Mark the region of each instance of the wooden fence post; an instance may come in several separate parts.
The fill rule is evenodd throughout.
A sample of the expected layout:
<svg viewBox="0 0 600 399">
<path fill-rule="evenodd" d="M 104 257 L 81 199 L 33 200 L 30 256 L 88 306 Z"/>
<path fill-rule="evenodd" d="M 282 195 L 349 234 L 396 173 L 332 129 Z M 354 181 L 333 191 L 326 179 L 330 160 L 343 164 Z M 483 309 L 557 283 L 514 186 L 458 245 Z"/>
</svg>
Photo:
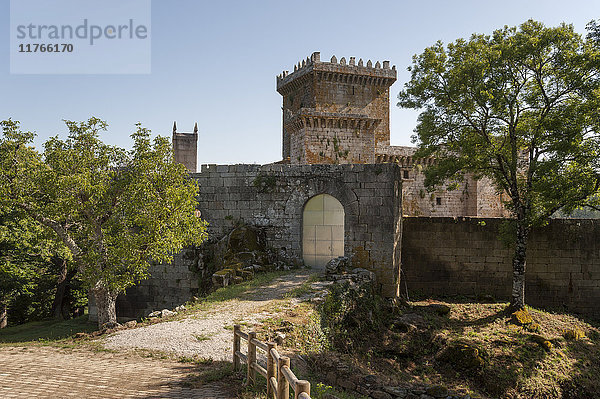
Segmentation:
<svg viewBox="0 0 600 399">
<path fill-rule="evenodd" d="M 249 385 L 254 384 L 256 376 L 256 372 L 253 367 L 253 365 L 256 361 L 256 345 L 251 341 L 256 338 L 256 332 L 250 331 L 252 332 L 248 332 L 248 340 L 247 363 L 247 384 Z"/>
<path fill-rule="evenodd" d="M 267 398 L 270 399 L 271 395 L 273 394 L 273 390 L 271 384 L 271 377 L 276 377 L 276 365 L 272 355 L 271 354 L 271 349 L 276 348 L 277 344 L 273 342 L 267 342 L 268 351 L 267 352 Z"/>
<path fill-rule="evenodd" d="M 305 393 L 310 396 L 310 384 L 308 381 L 304 380 L 299 380 L 296 385 L 295 395 L 295 399 L 298 399 L 301 393 Z"/>
<path fill-rule="evenodd" d="M 240 360 L 236 354 L 236 352 L 240 351 L 240 337 L 238 334 L 240 331 L 240 325 L 235 324 L 234 327 L 233 351 L 233 367 L 234 371 L 239 371 L 240 367 Z"/>
<path fill-rule="evenodd" d="M 289 399 L 289 384 L 282 370 L 284 366 L 290 367 L 290 361 L 289 357 L 283 356 L 279 360 L 277 370 L 277 399 Z"/>
</svg>

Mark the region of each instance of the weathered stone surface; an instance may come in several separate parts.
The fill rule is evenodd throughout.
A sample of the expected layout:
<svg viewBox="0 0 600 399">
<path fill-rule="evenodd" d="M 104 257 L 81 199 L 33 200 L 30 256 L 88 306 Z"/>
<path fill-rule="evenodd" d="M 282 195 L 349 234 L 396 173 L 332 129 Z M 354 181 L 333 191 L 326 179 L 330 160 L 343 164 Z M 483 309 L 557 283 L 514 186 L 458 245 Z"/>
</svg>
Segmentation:
<svg viewBox="0 0 600 399">
<path fill-rule="evenodd" d="M 164 318 L 173 316 L 177 314 L 178 313 L 167 309 L 163 309 L 161 312 L 161 318 Z"/>
<path fill-rule="evenodd" d="M 327 274 L 341 274 L 347 271 L 350 266 L 350 258 L 341 256 L 343 257 L 338 257 L 330 260 L 327 264 L 325 268 Z"/>
<path fill-rule="evenodd" d="M 197 125 L 196 126 L 193 133 L 181 133 L 177 132 L 175 123 L 173 127 L 172 140 L 174 162 L 183 164 L 189 172 L 195 173 L 197 169 L 197 144 L 198 140 Z"/>
<path fill-rule="evenodd" d="M 429 308 L 433 309 L 438 315 L 444 316 L 449 314 L 451 310 L 450 306 L 443 304 L 431 304 L 430 303 Z"/>
<path fill-rule="evenodd" d="M 370 396 L 374 399 L 394 399 L 390 394 L 384 391 L 373 391 Z"/>
<path fill-rule="evenodd" d="M 440 360 L 451 364 L 458 369 L 475 370 L 483 368 L 485 364 L 484 353 L 480 348 L 470 344 L 469 345 L 461 343 L 454 343 L 449 346 L 443 351 L 439 357 Z"/>
<path fill-rule="evenodd" d="M 585 332 L 581 329 L 577 327 L 574 328 L 565 330 L 563 333 L 563 337 L 568 340 L 579 340 L 585 338 Z"/>
<path fill-rule="evenodd" d="M 448 394 L 448 390 L 445 386 L 436 385 L 430 387 L 426 389 L 426 394 L 431 396 L 435 398 L 444 398 L 449 395 Z"/>
<path fill-rule="evenodd" d="M 504 220 L 489 218 L 457 218 L 405 217 L 402 222 L 402 258 L 403 272 L 409 293 L 418 292 L 424 296 L 453 295 L 469 296 L 476 298 L 482 294 L 492 296 L 500 301 L 511 299 L 513 250 L 505 246 L 498 238 L 498 232 Z M 554 309 L 558 308 L 594 317 L 600 317 L 600 257 L 600 220 L 580 220 L 552 219 L 547 226 L 534 228 L 530 235 L 527 253 L 527 302 L 530 306 Z M 579 271 L 573 271 L 574 264 Z"/>
<path fill-rule="evenodd" d="M 138 321 L 132 320 L 123 324 L 124 327 L 127 328 L 132 328 L 136 326 Z"/>
<path fill-rule="evenodd" d="M 375 152 L 377 145 L 388 146 L 390 142 L 389 119 L 389 87 L 396 79 L 396 69 L 373 68 L 371 64 L 366 66 L 346 65 L 342 56 L 339 64 L 334 56 L 328 63 L 314 57 L 320 53 L 314 53 L 310 61 L 301 68 L 288 75 L 281 75 L 277 80 L 277 91 L 283 96 L 283 158 L 298 164 L 375 163 Z M 354 83 L 342 83 L 342 79 L 352 79 Z"/>
<path fill-rule="evenodd" d="M 233 283 L 234 283 L 235 273 L 234 269 L 227 268 L 221 270 L 217 272 L 212 275 L 212 282 L 214 287 L 226 287 Z"/>
<path fill-rule="evenodd" d="M 220 170 L 213 166 L 203 167 L 202 172 L 192 176 L 200 181 L 199 206 L 203 216 L 209 223 L 209 232 L 212 237 L 220 237 L 228 233 L 233 226 L 230 216 L 260 230 L 266 245 L 276 250 L 276 258 L 285 260 L 278 266 L 283 269 L 302 263 L 302 225 L 304 204 L 312 197 L 318 194 L 328 194 L 338 199 L 344 208 L 345 215 L 344 254 L 352 262 L 348 269 L 361 268 L 375 273 L 381 289 L 385 296 L 394 296 L 398 292 L 400 248 L 397 244 L 400 225 L 399 169 L 394 165 L 226 165 Z M 356 178 L 358 174 L 362 180 L 377 182 L 377 187 L 368 188 Z M 236 189 L 246 200 L 231 200 L 232 188 Z M 373 208 L 386 209 L 385 216 L 371 212 Z M 249 264 L 249 256 L 243 261 L 248 267 L 258 263 Z M 226 258 L 227 250 L 223 249 L 221 257 Z"/>
<path fill-rule="evenodd" d="M 400 316 L 393 321 L 392 325 L 392 329 L 398 331 L 403 332 L 407 332 L 415 330 L 424 328 L 427 326 L 427 322 L 425 320 L 421 315 L 414 313 L 408 313 Z"/>
<path fill-rule="evenodd" d="M 407 395 L 409 389 L 397 387 L 387 387 L 387 386 L 383 388 L 386 392 L 396 397 L 403 397 Z"/>
<path fill-rule="evenodd" d="M 528 311 L 523 309 L 524 310 L 519 310 L 511 314 L 511 317 L 510 322 L 516 325 L 523 326 L 533 323 L 533 320 L 531 316 Z"/>
</svg>

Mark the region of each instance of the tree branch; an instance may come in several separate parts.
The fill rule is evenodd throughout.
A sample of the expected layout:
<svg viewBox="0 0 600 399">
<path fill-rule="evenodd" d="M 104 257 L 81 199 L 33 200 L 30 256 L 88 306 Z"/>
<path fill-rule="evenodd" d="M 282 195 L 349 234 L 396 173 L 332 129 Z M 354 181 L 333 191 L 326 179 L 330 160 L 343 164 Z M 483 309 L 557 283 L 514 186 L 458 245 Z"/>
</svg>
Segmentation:
<svg viewBox="0 0 600 399">
<path fill-rule="evenodd" d="M 27 212 L 37 221 L 47 227 L 53 230 L 59 237 L 65 245 L 71 252 L 74 257 L 78 257 L 81 253 L 81 250 L 65 228 L 58 222 L 42 215 L 34 211 L 32 207 L 28 204 L 19 204 L 17 205 Z"/>
</svg>

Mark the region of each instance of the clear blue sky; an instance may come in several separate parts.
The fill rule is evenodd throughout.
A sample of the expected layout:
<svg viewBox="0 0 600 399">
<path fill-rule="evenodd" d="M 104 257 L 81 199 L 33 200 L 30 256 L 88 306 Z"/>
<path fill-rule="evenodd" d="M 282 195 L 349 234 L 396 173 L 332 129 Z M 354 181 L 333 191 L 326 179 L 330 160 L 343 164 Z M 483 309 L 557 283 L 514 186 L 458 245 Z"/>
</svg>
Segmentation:
<svg viewBox="0 0 600 399">
<path fill-rule="evenodd" d="M 186 0 L 152 1 L 152 72 L 148 75 L 10 75 L 9 70 L 9 0 L 0 0 L 0 30 L 4 38 L 0 42 L 0 120 L 10 118 L 20 120 L 24 129 L 37 132 L 37 146 L 50 136 L 67 134 L 62 119 L 84 120 L 94 115 L 108 121 L 110 130 L 102 136 L 107 143 L 130 147 L 129 136 L 138 120 L 156 134 L 171 135 L 173 120 L 177 121 L 179 131 L 191 131 L 195 121 L 199 126 L 199 163 L 265 163 L 279 160 L 281 152 L 281 97 L 275 90 L 275 76 L 315 51 L 320 51 L 322 59 L 328 60 L 332 55 L 377 60 L 390 60 L 398 69 L 398 80 L 391 88 L 391 132 L 393 145 L 410 145 L 410 137 L 416 122 L 416 113 L 396 108 L 396 96 L 408 78 L 407 68 L 412 56 L 438 40 L 447 43 L 474 33 L 488 33 L 505 25 L 518 25 L 531 17 L 552 26 L 562 22 L 573 23 L 578 33 L 585 33 L 585 23 L 600 17 L 600 1 L 447 1 L 287 1 L 212 1 Z"/>
</svg>

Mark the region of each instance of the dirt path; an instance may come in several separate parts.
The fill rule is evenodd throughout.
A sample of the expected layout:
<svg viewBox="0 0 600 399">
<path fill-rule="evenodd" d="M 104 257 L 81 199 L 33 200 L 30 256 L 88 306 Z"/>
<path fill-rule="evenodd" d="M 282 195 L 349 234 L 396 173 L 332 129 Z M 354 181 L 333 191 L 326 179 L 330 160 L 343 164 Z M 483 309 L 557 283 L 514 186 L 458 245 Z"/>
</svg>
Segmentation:
<svg viewBox="0 0 600 399">
<path fill-rule="evenodd" d="M 105 347 L 109 349 L 144 349 L 165 352 L 182 356 L 208 358 L 218 361 L 231 361 L 232 334 L 231 330 L 234 323 L 242 321 L 247 326 L 251 326 L 270 316 L 269 312 L 265 310 L 268 304 L 275 300 L 284 298 L 285 294 L 300 286 L 307 280 L 309 273 L 303 272 L 292 275 L 287 275 L 277 279 L 269 285 L 257 288 L 245 294 L 243 300 L 230 300 L 213 306 L 207 311 L 200 312 L 182 320 L 160 323 L 141 328 L 119 331 L 105 340 Z"/>
<path fill-rule="evenodd" d="M 232 331 L 226 327 L 243 320 L 245 325 L 255 323 L 268 316 L 264 309 L 272 301 L 283 298 L 286 294 L 306 281 L 309 274 L 304 272 L 299 274 L 283 276 L 272 283 L 245 294 L 243 300 L 231 300 L 212 306 L 209 311 L 199 312 L 183 320 L 160 323 L 130 330 L 123 330 L 105 340 L 105 347 L 118 350 L 114 352 L 94 352 L 87 348 L 66 349 L 38 346 L 0 348 L 0 398 L 66 398 L 70 397 L 90 399 L 103 398 L 174 398 L 229 399 L 235 396 L 232 392 L 233 387 L 217 382 L 204 385 L 197 388 L 190 388 L 190 379 L 202 368 L 217 366 L 219 360 L 231 362 Z M 155 350 L 186 356 L 197 356 L 214 359 L 215 363 L 203 366 L 155 358 L 142 358 L 132 350 L 137 348 Z"/>
</svg>

